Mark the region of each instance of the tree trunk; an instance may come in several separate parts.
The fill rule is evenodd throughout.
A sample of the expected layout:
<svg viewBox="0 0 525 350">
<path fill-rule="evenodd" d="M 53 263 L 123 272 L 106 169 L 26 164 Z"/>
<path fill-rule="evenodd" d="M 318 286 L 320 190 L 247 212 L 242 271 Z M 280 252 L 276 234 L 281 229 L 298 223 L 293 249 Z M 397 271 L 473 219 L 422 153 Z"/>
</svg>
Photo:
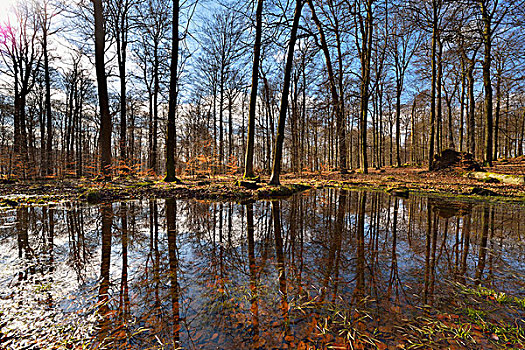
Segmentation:
<svg viewBox="0 0 525 350">
<path fill-rule="evenodd" d="M 436 107 L 436 77 L 437 73 L 436 64 L 436 57 L 438 34 L 438 30 L 437 7 L 436 0 L 433 0 L 433 26 L 432 39 L 431 68 L 432 73 L 431 84 L 431 108 L 430 131 L 429 149 L 428 158 L 428 166 L 429 170 L 432 170 L 433 166 L 435 135 Z"/>
<path fill-rule="evenodd" d="M 101 118 L 100 135 L 100 168 L 105 178 L 111 177 L 111 131 L 112 127 L 109 106 L 109 101 L 106 76 L 105 70 L 104 55 L 105 39 L 104 20 L 102 0 L 93 0 L 94 8 L 95 32 L 95 62 L 98 87 L 99 102 Z"/>
<path fill-rule="evenodd" d="M 274 155 L 271 178 L 268 184 L 277 186 L 281 184 L 279 178 L 281 171 L 281 166 L 283 149 L 285 125 L 286 116 L 288 108 L 290 83 L 294 55 L 294 51 L 302 8 L 303 4 L 303 0 L 296 0 L 296 4 L 288 49 L 284 75 L 283 89 L 278 124 L 278 131 L 274 151 Z"/>
<path fill-rule="evenodd" d="M 364 174 L 368 174 L 367 142 L 367 132 L 368 110 L 370 77 L 370 66 L 372 50 L 373 23 L 372 0 L 366 1 L 367 11 L 362 41 L 361 56 L 361 88 L 360 95 L 361 99 L 360 104 L 360 127 L 361 151 L 360 149 L 361 170 Z"/>
<path fill-rule="evenodd" d="M 402 82 L 398 82 L 397 86 L 396 97 L 396 161 L 397 167 L 401 167 L 400 148 L 400 129 L 401 107 L 401 94 L 403 86 Z"/>
<path fill-rule="evenodd" d="M 325 60 L 329 81 L 331 95 L 335 110 L 336 118 L 336 126 L 338 138 L 339 160 L 339 164 L 340 172 L 343 174 L 347 173 L 346 127 L 344 121 L 344 111 L 342 83 L 342 76 L 339 77 L 339 84 L 340 92 L 337 91 L 337 86 L 329 50 L 322 24 L 316 14 L 312 0 L 308 0 L 308 3 L 311 10 L 312 19 L 314 20 L 318 29 L 322 48 Z M 337 33 L 337 38 L 339 65 L 339 73 L 342 74 L 342 59 L 340 51 L 340 39 Z"/>
<path fill-rule="evenodd" d="M 491 17 L 488 11 L 486 1 L 480 1 L 480 5 L 482 14 L 482 19 L 484 24 L 483 33 L 484 50 L 483 73 L 483 79 L 485 94 L 484 114 L 485 124 L 484 144 L 485 148 L 484 160 L 486 165 L 492 166 L 493 148 L 492 150 L 493 144 L 493 100 L 492 102 L 493 95 L 491 79 L 491 50 L 492 40 Z"/>
<path fill-rule="evenodd" d="M 160 63 L 159 61 L 158 44 L 157 40 L 154 43 L 154 52 L 153 77 L 154 81 L 153 94 L 153 130 L 152 134 L 153 138 L 153 143 L 151 153 L 151 157 L 150 166 L 154 174 L 156 174 L 158 170 L 157 162 L 158 150 L 158 97 L 160 88 L 159 77 L 159 67 Z"/>
<path fill-rule="evenodd" d="M 52 121 L 51 98 L 51 86 L 49 68 L 49 57 L 47 43 L 47 28 L 44 24 L 43 31 L 43 48 L 44 70 L 45 92 L 45 111 L 46 119 L 47 137 L 44 164 L 41 165 L 45 168 L 45 173 L 50 176 L 53 172 L 53 165 L 52 142 L 53 137 L 52 130 Z"/>
<path fill-rule="evenodd" d="M 256 19 L 256 34 L 254 46 L 254 54 L 252 72 L 252 79 L 249 109 L 248 123 L 247 140 L 245 158 L 245 169 L 243 177 L 246 178 L 251 178 L 255 177 L 253 169 L 254 142 L 255 136 L 255 118 L 258 82 L 259 67 L 261 51 L 262 23 L 262 13 L 264 0 L 257 0 Z"/>
<path fill-rule="evenodd" d="M 496 107 L 494 125 L 494 137 L 493 156 L 493 160 L 497 160 L 498 158 L 498 148 L 499 140 L 498 142 L 499 132 L 499 128 L 501 109 L 501 72 L 498 72 L 498 75 L 496 85 Z"/>
<path fill-rule="evenodd" d="M 175 120 L 177 104 L 177 91 L 178 75 L 177 77 L 179 42 L 179 0 L 173 0 L 173 13 L 172 36 L 171 65 L 170 63 L 170 80 L 169 93 L 168 114 L 167 136 L 166 145 L 166 176 L 164 180 L 166 182 L 180 182 L 175 175 L 175 161 L 174 157 L 175 145 L 176 140 L 175 139 Z"/>
<path fill-rule="evenodd" d="M 475 142 L 475 109 L 474 80 L 474 74 L 475 62 L 473 57 L 467 72 L 468 93 L 469 97 L 469 105 L 467 129 L 468 133 L 467 138 L 467 151 L 475 156 L 475 149 L 476 151 Z"/>
<path fill-rule="evenodd" d="M 443 149 L 443 124 L 442 101 L 442 90 L 443 68 L 443 56 L 442 52 L 443 50 L 443 46 L 440 33 L 439 32 L 437 46 L 438 44 L 437 59 L 437 76 L 436 80 L 437 104 L 436 118 L 437 126 L 437 152 L 440 153 Z"/>
<path fill-rule="evenodd" d="M 461 87 L 460 104 L 460 116 L 459 137 L 459 152 L 463 152 L 464 135 L 464 131 L 465 101 L 465 93 L 466 87 L 465 78 L 465 74 L 463 64 L 462 67 Z"/>
</svg>

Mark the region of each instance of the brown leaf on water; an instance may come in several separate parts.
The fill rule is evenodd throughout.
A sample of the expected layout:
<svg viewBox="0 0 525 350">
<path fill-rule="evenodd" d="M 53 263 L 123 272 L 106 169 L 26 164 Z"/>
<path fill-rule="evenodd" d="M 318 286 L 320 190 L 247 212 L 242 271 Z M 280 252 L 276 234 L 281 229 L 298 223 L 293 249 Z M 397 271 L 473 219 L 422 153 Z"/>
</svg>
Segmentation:
<svg viewBox="0 0 525 350">
<path fill-rule="evenodd" d="M 401 313 L 401 310 L 399 306 L 393 306 L 390 308 L 392 312 L 397 313 Z"/>
<path fill-rule="evenodd" d="M 293 342 L 295 339 L 295 337 L 291 335 L 288 335 L 284 337 L 285 341 L 289 342 Z"/>
<path fill-rule="evenodd" d="M 357 350 L 364 350 L 365 348 L 365 346 L 359 341 L 355 341 L 353 344 L 353 348 Z"/>
<path fill-rule="evenodd" d="M 381 342 L 380 343 L 376 343 L 376 345 L 377 349 L 382 350 L 384 350 L 388 349 L 388 346 L 385 344 Z"/>
<path fill-rule="evenodd" d="M 328 343 L 333 341 L 334 340 L 334 336 L 332 334 L 328 333 L 327 333 L 323 335 L 322 339 L 324 343 Z"/>
<path fill-rule="evenodd" d="M 356 326 L 357 329 L 362 331 L 366 329 L 367 328 L 366 324 L 362 322 L 358 322 Z"/>
<path fill-rule="evenodd" d="M 380 326 L 379 325 L 378 330 L 383 333 L 388 333 L 392 332 L 392 325 L 386 325 L 382 326 Z"/>
</svg>

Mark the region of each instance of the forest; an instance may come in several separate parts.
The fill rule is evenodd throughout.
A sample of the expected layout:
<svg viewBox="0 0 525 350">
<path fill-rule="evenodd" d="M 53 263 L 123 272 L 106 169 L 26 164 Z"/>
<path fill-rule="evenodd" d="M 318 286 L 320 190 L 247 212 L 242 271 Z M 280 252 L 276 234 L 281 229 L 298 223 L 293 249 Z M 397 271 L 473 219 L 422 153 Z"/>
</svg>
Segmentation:
<svg viewBox="0 0 525 350">
<path fill-rule="evenodd" d="M 488 0 L 472 1 L 421 0 L 393 1 L 363 0 L 320 1 L 314 0 L 203 1 L 129 0 L 39 0 L 13 2 L 5 8 L 1 27 L 0 172 L 4 178 L 26 179 L 131 175 L 149 175 L 175 182 L 182 175 L 244 174 L 245 178 L 271 174 L 270 183 L 279 184 L 279 174 L 333 171 L 343 174 L 353 170 L 367 174 L 369 169 L 410 166 L 431 169 L 436 155 L 446 149 L 470 153 L 481 163 L 490 167 L 494 161 L 524 155 L 525 123 L 523 22 L 525 9 L 521 1 Z"/>
<path fill-rule="evenodd" d="M 525 0 L 0 0 L 0 350 L 87 349 L 165 350 L 172 349 L 521 349 L 525 343 L 525 64 Z"/>
</svg>

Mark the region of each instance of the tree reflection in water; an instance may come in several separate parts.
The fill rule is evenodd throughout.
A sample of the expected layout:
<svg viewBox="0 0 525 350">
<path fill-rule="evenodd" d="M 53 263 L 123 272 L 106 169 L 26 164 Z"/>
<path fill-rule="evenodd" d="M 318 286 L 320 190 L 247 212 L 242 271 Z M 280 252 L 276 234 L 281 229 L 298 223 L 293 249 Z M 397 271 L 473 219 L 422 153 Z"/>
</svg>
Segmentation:
<svg viewBox="0 0 525 350">
<path fill-rule="evenodd" d="M 374 192 L 323 190 L 297 195 L 288 200 L 242 204 L 201 202 L 170 199 L 101 204 L 96 208 L 75 204 L 54 208 L 22 208 L 0 215 L 2 223 L 14 217 L 17 225 L 4 225 L 0 230 L 2 251 L 15 263 L 11 268 L 17 282 L 10 282 L 11 287 L 42 283 L 36 276 L 45 273 L 55 281 L 69 284 L 71 289 L 47 291 L 55 300 L 47 305 L 64 313 L 74 310 L 87 318 L 96 311 L 97 322 L 83 341 L 95 348 L 139 349 L 148 348 L 229 348 L 250 349 L 348 346 L 353 338 L 353 347 L 366 341 L 393 346 L 413 328 L 406 327 L 434 314 L 460 314 L 463 301 L 455 283 L 474 289 L 478 285 L 519 297 L 525 296 L 521 286 L 525 275 L 524 248 L 520 238 L 525 210 L 520 207 L 465 203 L 416 197 L 405 199 Z M 498 313 L 500 321 L 512 325 L 517 316 L 523 318 L 523 309 L 515 308 L 513 313 Z M 448 346 L 452 336 L 436 344 Z"/>
</svg>

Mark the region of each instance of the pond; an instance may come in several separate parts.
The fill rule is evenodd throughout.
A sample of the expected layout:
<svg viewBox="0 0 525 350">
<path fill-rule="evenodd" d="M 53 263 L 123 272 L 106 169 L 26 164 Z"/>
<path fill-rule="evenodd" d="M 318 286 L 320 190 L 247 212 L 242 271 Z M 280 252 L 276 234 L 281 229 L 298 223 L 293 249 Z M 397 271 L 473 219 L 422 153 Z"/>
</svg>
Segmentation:
<svg viewBox="0 0 525 350">
<path fill-rule="evenodd" d="M 455 201 L 451 199 L 413 196 L 407 199 L 376 192 L 325 189 L 308 191 L 283 200 L 243 203 L 221 203 L 168 199 L 129 201 L 93 205 L 73 203 L 34 207 L 21 207 L 0 212 L 0 349 L 48 349 L 61 348 L 114 349 L 338 349 L 435 348 L 500 348 L 524 343 L 525 291 L 525 210 L 524 206 Z"/>
</svg>

